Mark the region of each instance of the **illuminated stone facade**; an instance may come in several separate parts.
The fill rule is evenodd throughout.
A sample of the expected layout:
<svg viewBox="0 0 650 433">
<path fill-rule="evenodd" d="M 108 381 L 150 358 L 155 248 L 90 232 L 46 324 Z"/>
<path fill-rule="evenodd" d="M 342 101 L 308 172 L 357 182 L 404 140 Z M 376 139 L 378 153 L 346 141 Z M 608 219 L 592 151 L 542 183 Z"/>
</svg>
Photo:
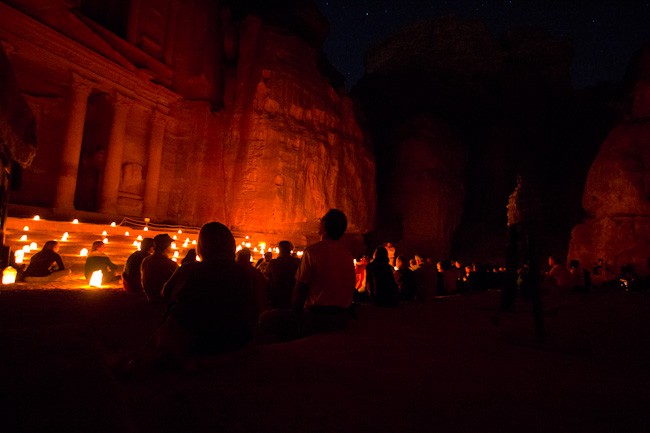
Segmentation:
<svg viewBox="0 0 650 433">
<path fill-rule="evenodd" d="M 19 88 L 37 116 L 39 150 L 32 166 L 24 170 L 11 203 L 51 209 L 54 216 L 67 216 L 83 210 L 97 215 L 149 217 L 154 221 L 198 225 L 210 220 L 221 220 L 237 231 L 283 236 L 314 233 L 319 217 L 330 207 L 338 207 L 349 215 L 351 232 L 362 233 L 371 230 L 375 212 L 374 161 L 354 116 L 351 100 L 333 85 L 324 70 L 321 46 L 328 24 L 309 4 L 298 7 L 288 23 L 275 20 L 261 11 L 227 7 L 224 2 L 203 0 L 64 1 L 16 0 L 0 3 L 0 40 L 16 73 Z"/>
</svg>

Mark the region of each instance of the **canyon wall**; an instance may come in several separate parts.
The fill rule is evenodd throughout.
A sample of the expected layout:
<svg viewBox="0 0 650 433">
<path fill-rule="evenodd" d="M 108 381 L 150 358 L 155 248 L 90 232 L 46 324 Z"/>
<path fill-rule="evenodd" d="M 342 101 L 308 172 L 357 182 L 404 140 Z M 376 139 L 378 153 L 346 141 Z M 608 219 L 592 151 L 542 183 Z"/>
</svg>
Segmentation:
<svg viewBox="0 0 650 433">
<path fill-rule="evenodd" d="M 612 272 L 609 277 L 620 272 L 621 266 L 631 264 L 637 272 L 647 276 L 650 272 L 650 48 L 646 47 L 633 60 L 626 78 L 626 118 L 615 127 L 603 143 L 589 171 L 582 201 L 587 217 L 573 229 L 568 258 L 577 259 L 589 268 L 601 257 Z"/>
</svg>

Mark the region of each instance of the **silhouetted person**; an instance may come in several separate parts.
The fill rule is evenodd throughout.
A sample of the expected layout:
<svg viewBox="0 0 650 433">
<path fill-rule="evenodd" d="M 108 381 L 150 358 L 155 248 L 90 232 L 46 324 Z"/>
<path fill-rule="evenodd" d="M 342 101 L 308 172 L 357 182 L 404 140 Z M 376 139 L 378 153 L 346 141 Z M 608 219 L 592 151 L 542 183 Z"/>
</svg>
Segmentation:
<svg viewBox="0 0 650 433">
<path fill-rule="evenodd" d="M 154 237 L 154 252 L 149 256 L 144 258 L 141 265 L 141 272 L 142 286 L 147 298 L 151 302 L 162 301 L 163 297 L 162 289 L 165 284 L 171 277 L 178 267 L 176 263 L 169 257 L 172 253 L 172 238 L 167 234 L 159 234 Z"/>
<path fill-rule="evenodd" d="M 65 268 L 61 257 L 58 253 L 60 247 L 58 241 L 50 240 L 45 243 L 40 251 L 31 258 L 29 265 L 24 272 L 23 277 L 25 282 L 48 282 L 60 279 L 70 275 L 71 270 Z"/>
<path fill-rule="evenodd" d="M 154 248 L 154 242 L 153 238 L 147 238 L 149 237 L 143 239 L 140 246 L 140 250 L 136 251 L 130 255 L 126 262 L 122 278 L 123 287 L 126 291 L 135 292 L 141 292 L 143 291 L 141 279 L 141 265 L 143 260 L 153 252 Z"/>
<path fill-rule="evenodd" d="M 405 256 L 399 255 L 396 259 L 397 270 L 394 271 L 394 277 L 398 286 L 399 294 L 401 300 L 413 300 L 416 295 L 417 286 L 414 272 L 409 267 L 409 262 Z"/>
<path fill-rule="evenodd" d="M 277 309 L 287 309 L 291 307 L 291 298 L 293 289 L 295 285 L 295 275 L 300 263 L 300 259 L 290 256 L 293 246 L 290 241 L 284 240 L 278 244 L 279 254 L 277 258 L 271 260 L 266 269 L 266 276 L 268 279 L 268 285 L 267 296 L 270 307 Z"/>
<path fill-rule="evenodd" d="M 263 258 L 257 263 L 256 262 L 255 268 L 259 270 L 262 274 L 263 275 L 265 275 L 266 269 L 273 257 L 272 251 L 268 251 L 263 254 Z"/>
<path fill-rule="evenodd" d="M 197 256 L 196 249 L 193 248 L 189 250 L 185 256 L 181 261 L 181 266 L 186 264 L 191 263 L 197 260 Z"/>
<path fill-rule="evenodd" d="M 169 316 L 157 333 L 158 346 L 162 351 L 179 356 L 195 354 L 217 353 L 238 350 L 251 340 L 252 333 L 248 323 L 248 314 L 251 300 L 246 290 L 247 277 L 244 269 L 235 263 L 235 239 L 227 227 L 217 222 L 211 222 L 204 225 L 200 230 L 197 248 L 197 253 L 201 260 L 181 266 L 174 276 L 174 286 L 169 288 L 174 306 L 170 311 Z"/>
<path fill-rule="evenodd" d="M 251 261 L 251 251 L 247 248 L 243 248 L 237 251 L 235 261 L 246 272 L 247 280 L 245 287 L 249 297 L 255 301 L 250 304 L 249 319 L 252 323 L 256 323 L 259 315 L 263 311 L 267 309 L 266 292 L 267 280 L 258 269 L 254 267 Z"/>
<path fill-rule="evenodd" d="M 387 307 L 393 307 L 398 305 L 399 301 L 399 296 L 398 287 L 393 274 L 393 269 L 389 263 L 388 253 L 385 247 L 378 247 L 373 254 L 373 260 L 366 266 L 366 287 L 369 293 L 371 299 L 375 305 Z"/>
<path fill-rule="evenodd" d="M 103 276 L 102 281 L 103 284 L 112 282 L 118 280 L 120 277 L 116 273 L 118 266 L 111 261 L 109 257 L 105 253 L 105 244 L 101 241 L 94 241 L 85 263 L 84 270 L 85 277 L 89 281 L 93 273 L 94 272 L 100 270 Z"/>
</svg>

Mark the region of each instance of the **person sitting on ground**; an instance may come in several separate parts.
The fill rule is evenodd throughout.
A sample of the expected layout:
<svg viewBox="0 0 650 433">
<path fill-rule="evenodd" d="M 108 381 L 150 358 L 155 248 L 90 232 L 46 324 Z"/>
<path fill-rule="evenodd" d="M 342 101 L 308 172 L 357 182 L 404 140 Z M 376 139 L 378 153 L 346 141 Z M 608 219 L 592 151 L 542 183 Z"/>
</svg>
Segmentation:
<svg viewBox="0 0 650 433">
<path fill-rule="evenodd" d="M 561 259 L 557 256 L 549 256 L 548 261 L 550 268 L 545 277 L 542 284 L 542 288 L 552 291 L 560 290 L 561 291 L 566 291 L 572 288 L 572 280 L 568 269 L 564 265 Z"/>
<path fill-rule="evenodd" d="M 569 271 L 571 278 L 572 291 L 577 293 L 581 293 L 585 292 L 589 290 L 591 285 L 590 277 L 590 273 L 585 269 L 581 266 L 579 261 L 574 259 L 569 261 Z"/>
<path fill-rule="evenodd" d="M 230 230 L 223 224 L 216 222 L 209 222 L 200 229 L 197 250 L 200 260 L 181 266 L 175 274 L 173 287 L 169 287 L 174 305 L 166 320 L 156 333 L 157 348 L 164 353 L 180 357 L 191 355 L 213 354 L 238 350 L 244 347 L 252 338 L 248 317 L 252 300 L 246 290 L 247 279 L 246 270 L 235 263 L 235 252 L 236 242 Z"/>
<path fill-rule="evenodd" d="M 386 307 L 393 307 L 398 305 L 399 301 L 399 293 L 397 284 L 393 275 L 393 269 L 389 263 L 388 253 L 385 247 L 378 247 L 373 254 L 373 260 L 368 265 L 366 269 L 366 286 L 372 300 L 375 305 Z"/>
<path fill-rule="evenodd" d="M 249 248 L 243 248 L 236 252 L 235 262 L 245 270 L 247 277 L 246 289 L 249 297 L 255 301 L 254 303 L 250 304 L 251 308 L 249 312 L 249 319 L 252 323 L 256 323 L 259 315 L 263 311 L 267 309 L 266 292 L 267 281 L 260 271 L 254 267 L 251 261 L 251 252 Z"/>
<path fill-rule="evenodd" d="M 29 265 L 23 274 L 24 282 L 48 282 L 58 280 L 71 274 L 71 269 L 66 269 L 64 265 L 61 257 L 58 253 L 60 247 L 58 241 L 50 240 L 45 243 L 41 250 L 31 258 Z"/>
<path fill-rule="evenodd" d="M 154 252 L 143 260 L 141 266 L 141 271 L 142 287 L 149 302 L 155 302 L 162 301 L 163 297 L 162 292 L 163 287 L 178 267 L 176 263 L 168 257 L 172 254 L 172 238 L 167 234 L 159 234 L 154 237 Z"/>
<path fill-rule="evenodd" d="M 154 251 L 154 239 L 148 237 L 143 239 L 140 246 L 140 250 L 136 251 L 130 255 L 126 262 L 122 278 L 123 287 L 126 291 L 133 292 L 142 292 L 143 290 L 141 280 L 141 262 Z"/>
<path fill-rule="evenodd" d="M 295 285 L 295 275 L 300 263 L 300 259 L 292 257 L 291 253 L 293 246 L 291 242 L 287 240 L 283 240 L 278 244 L 279 254 L 277 258 L 271 260 L 267 266 L 265 275 L 268 279 L 267 294 L 268 301 L 271 308 L 282 309 L 287 309 L 291 307 L 291 299 L 292 291 Z"/>
<path fill-rule="evenodd" d="M 193 248 L 189 250 L 185 256 L 181 261 L 181 266 L 187 264 L 187 263 L 191 263 L 197 260 L 197 258 L 196 249 Z"/>
<path fill-rule="evenodd" d="M 265 275 L 266 269 L 268 266 L 273 257 L 272 251 L 268 251 L 263 254 L 262 260 L 261 258 L 256 264 L 255 267 L 262 275 Z"/>
<path fill-rule="evenodd" d="M 269 310 L 260 316 L 260 327 L 281 339 L 286 340 L 308 335 L 346 329 L 348 325 L 355 286 L 355 275 L 353 258 L 350 252 L 340 240 L 347 229 L 347 218 L 343 212 L 337 209 L 330 209 L 321 219 L 319 231 L 322 240 L 309 246 L 304 250 L 300 265 L 296 274 L 296 285 L 293 290 L 291 310 Z"/>
<path fill-rule="evenodd" d="M 436 293 L 436 289 L 438 284 L 437 275 L 435 267 L 425 255 L 421 254 L 415 254 L 416 264 L 417 262 L 414 272 L 417 290 L 416 291 L 416 299 L 419 301 L 424 301 L 433 297 Z"/>
<path fill-rule="evenodd" d="M 417 287 L 414 272 L 409 267 L 409 262 L 404 255 L 399 255 L 396 259 L 396 265 L 397 269 L 394 272 L 394 277 L 398 287 L 400 299 L 403 300 L 411 300 L 415 299 Z"/>
<path fill-rule="evenodd" d="M 92 245 L 91 250 L 86 260 L 84 268 L 85 279 L 89 281 L 94 271 L 102 271 L 102 283 L 105 284 L 118 280 L 120 277 L 116 273 L 118 266 L 111 261 L 109 257 L 105 253 L 105 244 L 101 241 L 95 241 Z"/>
<path fill-rule="evenodd" d="M 445 259 L 439 263 L 440 267 L 439 268 L 439 280 L 441 283 L 438 288 L 438 295 L 448 295 L 456 293 L 457 289 L 458 279 L 458 274 L 457 267 L 453 264 L 451 260 Z"/>
</svg>

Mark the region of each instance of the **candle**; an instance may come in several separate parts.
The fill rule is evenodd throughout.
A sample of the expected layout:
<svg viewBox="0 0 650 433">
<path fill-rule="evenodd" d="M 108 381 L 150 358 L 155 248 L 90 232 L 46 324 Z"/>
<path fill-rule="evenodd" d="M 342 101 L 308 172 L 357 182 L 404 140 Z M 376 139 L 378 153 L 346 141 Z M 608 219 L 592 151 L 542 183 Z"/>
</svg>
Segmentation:
<svg viewBox="0 0 650 433">
<path fill-rule="evenodd" d="M 74 220 L 73 218 L 72 224 L 79 224 L 79 220 L 75 218 Z"/>
<path fill-rule="evenodd" d="M 88 249 L 86 248 L 82 248 L 79 255 L 82 257 L 84 257 L 88 255 Z"/>
<path fill-rule="evenodd" d="M 20 241 L 27 241 L 28 237 L 27 239 L 27 235 L 22 235 L 20 239 Z"/>
<path fill-rule="evenodd" d="M 29 231 L 29 227 L 28 226 L 24 226 L 23 230 L 25 231 Z"/>
<path fill-rule="evenodd" d="M 34 221 L 38 221 L 40 220 L 40 216 L 39 215 L 35 215 L 33 218 Z"/>
<path fill-rule="evenodd" d="M 23 263 L 24 259 L 24 255 L 25 253 L 22 249 L 17 251 L 14 254 L 14 260 L 16 264 L 20 264 Z"/>
<path fill-rule="evenodd" d="M 116 222 L 111 222 L 111 227 L 116 227 Z"/>
<path fill-rule="evenodd" d="M 17 270 L 10 266 L 8 266 L 3 270 L 2 277 L 2 284 L 11 284 L 15 283 L 17 272 Z"/>
</svg>

